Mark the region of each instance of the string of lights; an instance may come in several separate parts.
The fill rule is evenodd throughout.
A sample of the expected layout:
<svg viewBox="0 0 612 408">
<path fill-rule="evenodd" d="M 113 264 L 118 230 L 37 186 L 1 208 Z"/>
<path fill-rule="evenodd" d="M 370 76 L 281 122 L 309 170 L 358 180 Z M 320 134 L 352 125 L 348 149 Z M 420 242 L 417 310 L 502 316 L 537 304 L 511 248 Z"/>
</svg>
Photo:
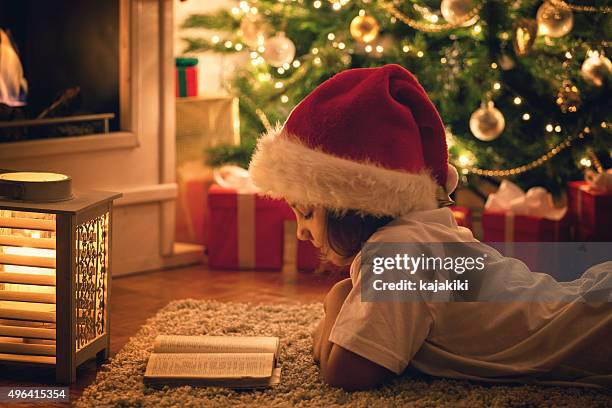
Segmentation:
<svg viewBox="0 0 612 408">
<path fill-rule="evenodd" d="M 506 169 L 492 170 L 469 166 L 462 166 L 458 164 L 464 170 L 464 174 L 471 173 L 482 176 L 495 177 L 506 177 L 521 174 L 539 167 L 543 165 L 564 150 L 572 146 L 572 143 L 577 139 L 584 139 L 586 134 L 590 133 L 590 129 L 587 127 L 577 135 L 570 135 L 564 140 L 555 146 L 546 153 L 534 160 L 526 164 L 514 168 Z"/>
<path fill-rule="evenodd" d="M 475 6 L 471 11 L 454 23 L 449 22 L 440 24 L 428 23 L 416 20 L 409 17 L 396 8 L 394 5 L 385 0 L 381 0 L 378 4 L 394 17 L 401 21 L 405 24 L 417 30 L 425 32 L 441 32 L 457 28 L 469 21 L 477 17 L 482 7 L 482 4 Z"/>
<path fill-rule="evenodd" d="M 570 4 L 562 0 L 547 0 L 552 4 L 558 7 L 582 12 L 603 13 L 609 13 L 612 11 L 612 7 L 605 6 L 599 7 L 592 6 L 588 5 L 578 5 Z"/>
</svg>

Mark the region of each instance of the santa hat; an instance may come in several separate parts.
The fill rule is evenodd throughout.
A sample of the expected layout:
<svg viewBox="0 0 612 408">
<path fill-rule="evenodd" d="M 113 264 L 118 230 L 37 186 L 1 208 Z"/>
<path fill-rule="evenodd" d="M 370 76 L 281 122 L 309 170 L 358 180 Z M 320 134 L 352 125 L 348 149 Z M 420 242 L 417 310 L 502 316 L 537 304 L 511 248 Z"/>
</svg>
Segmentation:
<svg viewBox="0 0 612 408">
<path fill-rule="evenodd" d="M 305 205 L 321 205 L 340 214 L 349 209 L 377 216 L 398 216 L 414 211 L 437 208 L 440 194 L 447 198 L 457 185 L 457 174 L 453 167 L 448 165 L 448 152 L 443 124 L 436 109 L 415 77 L 408 71 L 398 65 L 386 65 L 378 68 L 364 68 L 347 70 L 324 82 L 295 107 L 282 127 L 278 126 L 260 137 L 249 167 L 254 182 L 266 195 Z"/>
</svg>

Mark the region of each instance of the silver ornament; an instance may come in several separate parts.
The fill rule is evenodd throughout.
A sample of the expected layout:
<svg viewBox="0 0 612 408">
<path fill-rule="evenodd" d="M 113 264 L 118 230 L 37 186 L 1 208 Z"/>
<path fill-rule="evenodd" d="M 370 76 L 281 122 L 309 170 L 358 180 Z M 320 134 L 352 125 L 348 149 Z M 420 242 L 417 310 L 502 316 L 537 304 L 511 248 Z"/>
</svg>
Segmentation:
<svg viewBox="0 0 612 408">
<path fill-rule="evenodd" d="M 268 61 L 268 63 L 276 68 L 283 66 L 285 64 L 289 64 L 294 60 L 296 49 L 294 43 L 287 37 L 286 37 L 284 32 L 278 32 L 275 36 L 270 38 L 265 41 L 265 50 L 263 54 L 264 58 Z"/>
<path fill-rule="evenodd" d="M 596 86 L 601 86 L 604 82 L 606 78 L 612 75 L 612 62 L 605 56 L 595 52 L 590 55 L 583 63 L 581 69 L 581 75 L 586 81 Z"/>
<path fill-rule="evenodd" d="M 499 110 L 495 108 L 493 102 L 491 101 L 486 104 L 483 103 L 480 108 L 475 111 L 470 117 L 469 126 L 471 131 L 476 138 L 483 141 L 491 141 L 497 138 L 503 131 L 505 127 L 505 120 L 503 115 Z"/>
<path fill-rule="evenodd" d="M 570 32 L 573 26 L 573 14 L 571 9 L 556 7 L 548 2 L 544 2 L 539 8 L 536 15 L 536 19 L 538 24 L 538 28 L 541 35 L 558 38 L 563 36 Z"/>
<path fill-rule="evenodd" d="M 440 8 L 441 13 L 445 20 L 450 23 L 455 25 L 460 24 L 465 27 L 472 25 L 477 21 L 478 17 L 476 16 L 473 18 L 466 21 L 465 20 L 473 8 L 472 0 L 442 0 Z"/>
</svg>

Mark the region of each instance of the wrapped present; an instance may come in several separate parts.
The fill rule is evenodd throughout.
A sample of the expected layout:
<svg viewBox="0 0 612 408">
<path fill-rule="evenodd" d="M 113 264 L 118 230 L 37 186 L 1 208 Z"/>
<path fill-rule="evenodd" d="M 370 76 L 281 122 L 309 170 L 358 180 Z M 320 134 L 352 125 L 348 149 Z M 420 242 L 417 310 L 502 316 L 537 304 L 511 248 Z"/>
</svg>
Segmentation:
<svg viewBox="0 0 612 408">
<path fill-rule="evenodd" d="M 567 208 L 556 208 L 553 203 L 551 194 L 541 187 L 533 187 L 525 193 L 516 185 L 504 179 L 501 184 L 499 190 L 488 197 L 482 217 L 482 223 L 484 234 L 484 240 L 488 242 L 545 242 L 568 241 L 570 237 L 570 220 L 568 215 Z"/>
<path fill-rule="evenodd" d="M 568 183 L 568 204 L 574 230 L 574 238 L 579 241 L 612 241 L 612 192 L 594 188 L 588 181 L 575 181 Z"/>
<path fill-rule="evenodd" d="M 459 206 L 452 206 L 448 208 L 450 208 L 456 221 L 459 226 L 465 227 L 471 229 L 472 227 L 472 217 L 470 208 Z"/>
<path fill-rule="evenodd" d="M 197 58 L 176 58 L 176 97 L 183 97 L 198 96 L 197 88 L 198 82 L 197 65 L 198 61 Z"/>
<path fill-rule="evenodd" d="M 290 209 L 285 218 L 284 225 L 284 240 L 283 261 L 284 259 L 283 271 L 289 271 L 312 272 L 318 269 L 321 263 L 320 258 L 320 251 L 308 241 L 298 240 L 296 232 L 297 225 L 296 224 L 295 216 Z"/>
<path fill-rule="evenodd" d="M 280 270 L 283 265 L 283 224 L 285 217 L 287 204 L 283 201 L 270 199 L 259 195 L 252 191 L 240 191 L 236 189 L 226 188 L 213 184 L 208 191 L 208 200 L 210 215 L 208 242 L 208 254 L 209 264 L 212 268 L 227 269 L 253 269 Z"/>
<path fill-rule="evenodd" d="M 204 162 L 206 158 L 206 150 L 213 147 L 224 145 L 240 145 L 240 127 L 238 97 L 222 95 L 208 95 L 189 98 L 180 98 L 176 100 L 176 159 L 178 165 L 191 161 Z"/>
<path fill-rule="evenodd" d="M 200 163 L 185 163 L 177 168 L 177 183 L 178 189 L 176 205 L 176 241 L 197 244 L 206 246 L 208 230 L 207 227 L 209 218 L 208 203 L 208 190 L 214 182 L 212 169 L 204 166 Z"/>
</svg>

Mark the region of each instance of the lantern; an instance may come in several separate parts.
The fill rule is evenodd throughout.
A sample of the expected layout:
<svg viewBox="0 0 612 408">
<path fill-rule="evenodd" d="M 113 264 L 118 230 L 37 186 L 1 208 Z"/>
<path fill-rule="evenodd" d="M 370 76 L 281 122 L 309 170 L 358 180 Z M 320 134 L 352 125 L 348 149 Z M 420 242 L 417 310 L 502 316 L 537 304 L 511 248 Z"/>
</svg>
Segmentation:
<svg viewBox="0 0 612 408">
<path fill-rule="evenodd" d="M 120 194 L 98 191 L 81 191 L 71 194 L 69 177 L 52 173 L 0 173 L 0 194 L 9 199 L 0 199 L 0 364 L 24 363 L 55 367 L 57 382 L 62 383 L 74 382 L 76 375 L 76 367 L 93 357 L 103 360 L 108 357 L 110 349 L 110 324 L 109 307 L 110 295 L 112 203 Z"/>
</svg>

